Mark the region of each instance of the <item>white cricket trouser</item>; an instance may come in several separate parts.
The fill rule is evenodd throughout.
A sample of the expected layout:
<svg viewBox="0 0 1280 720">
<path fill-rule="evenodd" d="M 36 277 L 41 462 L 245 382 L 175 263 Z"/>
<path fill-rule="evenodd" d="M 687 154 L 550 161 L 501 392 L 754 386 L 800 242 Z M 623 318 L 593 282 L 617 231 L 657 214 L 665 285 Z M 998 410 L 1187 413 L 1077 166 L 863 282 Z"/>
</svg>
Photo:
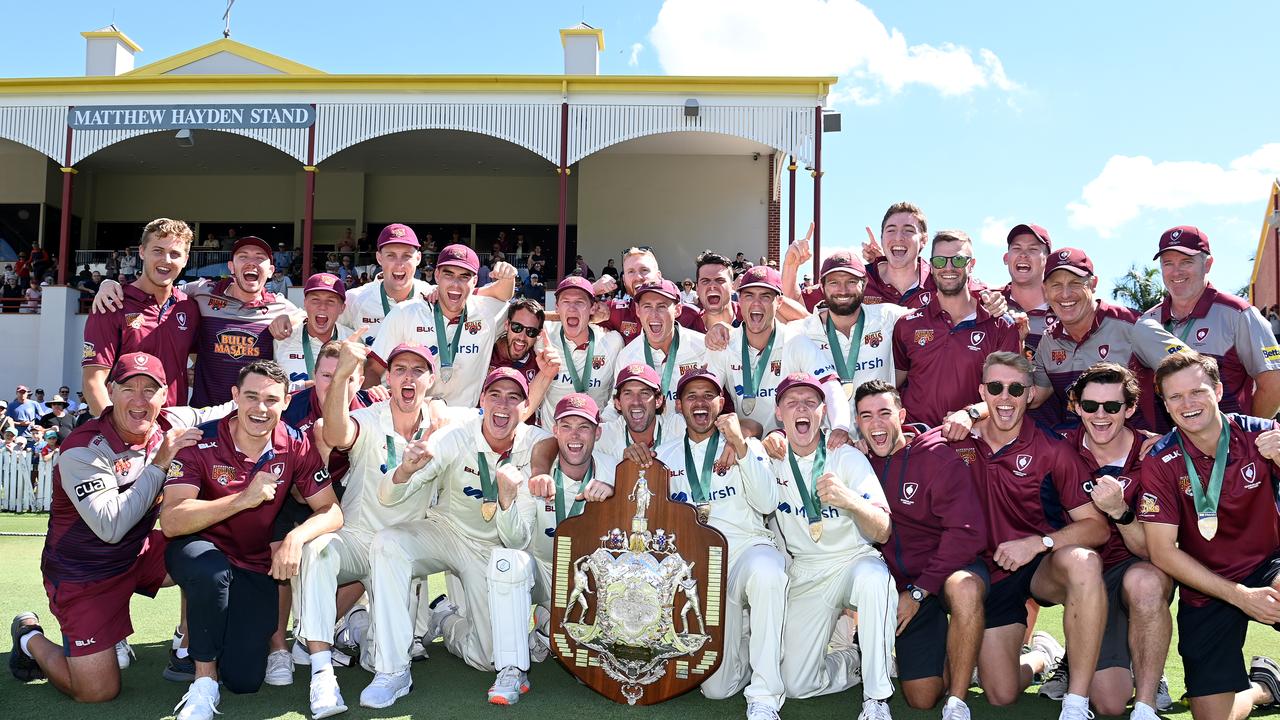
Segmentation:
<svg viewBox="0 0 1280 720">
<path fill-rule="evenodd" d="M 364 582 L 367 588 L 370 569 L 370 548 L 372 536 L 365 533 L 355 533 L 344 527 L 333 533 L 326 533 L 307 543 L 303 549 L 299 572 L 300 586 L 300 634 L 307 640 L 333 644 L 336 619 L 336 595 L 338 586 L 357 581 Z"/>
<path fill-rule="evenodd" d="M 466 591 L 458 613 L 443 623 L 442 632 L 447 649 L 473 667 L 491 671 L 492 640 L 487 593 L 487 572 L 492 546 L 465 537 L 438 514 L 430 513 L 423 519 L 400 524 L 378 531 L 371 546 L 372 634 L 378 651 L 374 659 L 376 672 L 396 673 L 409 667 L 415 620 L 409 611 L 412 581 L 439 572 L 448 572 L 456 576 Z"/>
<path fill-rule="evenodd" d="M 531 606 L 536 604 L 550 609 L 552 582 L 549 565 L 539 562 L 528 552 L 502 547 L 492 550 L 488 567 L 488 595 L 492 626 L 493 650 L 492 662 L 496 669 L 513 666 L 528 672 L 530 664 L 529 633 Z"/>
<path fill-rule="evenodd" d="M 818 569 L 794 563 L 787 598 L 788 609 L 781 669 L 788 697 L 803 698 L 843 691 L 857 683 L 858 668 L 849 667 L 851 656 L 847 654 L 827 654 L 827 646 L 838 618 L 845 608 L 858 610 L 858 636 L 861 655 L 861 673 L 866 698 L 887 699 L 893 692 L 890 675 L 895 636 L 898 595 L 893 581 L 881 555 L 869 550 L 841 566 Z"/>
<path fill-rule="evenodd" d="M 786 607 L 788 579 L 783 554 L 771 545 L 756 545 L 745 550 L 730 564 L 728 581 L 725 592 L 723 657 L 718 670 L 700 686 L 702 693 L 711 700 L 728 698 L 742 691 L 748 703 L 759 702 L 779 711 L 785 699 L 785 685 L 780 671 L 784 614 Z M 744 632 L 744 616 L 748 622 Z"/>
</svg>

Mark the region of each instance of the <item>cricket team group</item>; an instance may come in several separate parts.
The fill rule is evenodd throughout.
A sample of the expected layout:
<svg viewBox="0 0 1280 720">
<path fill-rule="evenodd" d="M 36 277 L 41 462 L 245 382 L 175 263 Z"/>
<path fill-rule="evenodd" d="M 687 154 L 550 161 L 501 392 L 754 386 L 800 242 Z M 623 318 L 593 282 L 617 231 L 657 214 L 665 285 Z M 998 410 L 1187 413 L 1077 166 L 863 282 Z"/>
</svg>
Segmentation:
<svg viewBox="0 0 1280 720">
<path fill-rule="evenodd" d="M 85 329 L 82 379 L 91 414 L 62 446 L 40 570 L 61 638 L 46 636 L 34 611 L 13 619 L 10 670 L 22 682 L 42 678 L 79 702 L 113 700 L 132 657 L 130 597 L 177 584 L 183 600 L 164 677 L 184 684 L 177 720 L 207 720 L 236 708 L 221 695 L 293 683 L 297 665 L 307 666 L 310 715 L 318 720 L 348 710 L 334 667 L 357 663 L 371 674 L 358 703 L 385 709 L 412 691 L 447 692 L 418 661 L 445 650 L 494 678 L 487 702 L 507 706 L 531 690 L 528 668 L 549 655 L 552 547 L 557 523 L 613 496 L 614 469 L 622 459 L 669 469 L 671 499 L 692 504 L 728 541 L 722 664 L 699 688 L 708 699 L 744 695 L 748 720 L 777 720 L 785 701 L 863 687 L 860 720 L 888 720 L 892 695 L 953 720 L 1018 701 L 1033 682 L 1072 720 L 1104 715 L 1151 720 L 1171 705 L 1163 672 L 1170 647 L 1176 589 L 1180 658 L 1195 719 L 1235 720 L 1280 700 L 1280 666 L 1242 654 L 1250 621 L 1280 627 L 1280 428 L 1280 345 L 1256 308 L 1207 282 L 1213 259 L 1205 232 L 1180 225 L 1150 244 L 1168 294 L 1145 314 L 1100 299 L 1093 261 L 1080 249 L 1056 246 L 1042 226 L 1021 223 L 1009 232 L 1003 286 L 978 280 L 971 238 L 957 229 L 930 233 L 920 207 L 897 202 L 861 251 L 831 253 L 810 286 L 796 282 L 813 255 L 805 239 L 788 247 L 782 267 L 743 267 L 710 250 L 696 260 L 697 304 L 686 304 L 650 248 L 625 249 L 619 280 L 566 276 L 554 290 L 554 311 L 514 294 L 517 270 L 500 261 L 478 288 L 479 257 L 465 244 L 441 248 L 430 283 L 415 277 L 423 255 L 413 228 L 393 223 L 377 239 L 378 280 L 350 291 L 326 272 L 306 279 L 301 309 L 264 288 L 273 274 L 271 245 L 255 236 L 236 241 L 226 279 L 180 284 L 193 236 L 185 222 L 161 218 L 147 224 L 139 248 L 143 271 L 131 285 L 103 283 Z M 1065 647 L 1034 626 L 1039 608 L 1062 604 Z M 443 572 L 447 593 L 431 598 L 426 578 Z"/>
</svg>

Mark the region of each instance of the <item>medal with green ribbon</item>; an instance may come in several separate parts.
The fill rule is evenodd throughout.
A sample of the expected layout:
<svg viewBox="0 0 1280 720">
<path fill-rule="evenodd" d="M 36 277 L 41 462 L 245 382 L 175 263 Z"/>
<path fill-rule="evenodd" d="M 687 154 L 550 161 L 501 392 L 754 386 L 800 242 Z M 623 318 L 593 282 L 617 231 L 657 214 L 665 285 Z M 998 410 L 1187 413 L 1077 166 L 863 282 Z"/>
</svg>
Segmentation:
<svg viewBox="0 0 1280 720">
<path fill-rule="evenodd" d="M 684 450 L 686 473 L 691 494 L 701 522 L 706 523 L 710 515 L 710 485 L 717 453 L 717 449 L 720 438 L 720 432 L 716 429 L 710 437 L 703 458 L 701 476 L 698 472 L 694 462 L 692 448 L 687 433 L 684 442 Z"/>
<path fill-rule="evenodd" d="M 742 410 L 747 415 L 751 415 L 755 408 L 758 390 L 772 353 L 777 333 L 775 326 L 753 370 L 750 361 L 750 346 L 748 340 L 748 335 L 744 328 L 741 340 L 741 361 L 743 378 L 741 394 L 742 400 Z"/>
<path fill-rule="evenodd" d="M 1181 431 L 1176 434 L 1192 489 L 1194 504 L 1197 516 L 1197 524 L 1200 534 L 1207 540 L 1212 540 L 1216 535 L 1218 528 L 1217 511 L 1228 458 L 1230 435 L 1230 424 L 1225 415 L 1219 413 L 1222 428 L 1218 441 L 1207 489 L 1203 487 L 1200 478 L 1184 445 Z"/>
<path fill-rule="evenodd" d="M 839 334 L 831 318 L 831 313 L 829 309 L 825 323 L 825 329 L 828 342 L 835 366 L 847 396 L 851 398 L 856 388 L 853 381 L 858 367 L 858 360 L 863 337 L 866 314 L 865 309 L 859 309 L 859 315 L 850 337 L 850 348 L 847 355 L 842 351 L 839 341 Z"/>
<path fill-rule="evenodd" d="M 460 336 L 467 319 L 465 307 L 458 321 L 452 338 L 446 342 L 446 323 L 438 302 L 432 304 L 436 336 L 436 342 L 439 349 L 438 357 L 441 376 L 444 382 L 448 383 L 452 376 L 454 359 L 459 347 Z"/>
<path fill-rule="evenodd" d="M 655 424 L 654 437 L 653 441 L 647 447 L 654 448 L 661 444 L 662 430 L 661 418 L 656 414 L 652 422 Z M 639 441 L 628 427 L 626 430 L 628 438 L 630 439 L 632 444 L 638 444 Z"/>
<path fill-rule="evenodd" d="M 498 505 L 496 500 L 497 496 L 496 488 L 490 472 L 486 454 L 481 450 L 477 455 L 478 472 L 480 477 L 483 499 L 481 507 L 481 514 L 485 522 L 491 522 L 496 514 Z M 510 458 L 506 453 L 499 456 L 498 467 L 510 462 Z"/>
<path fill-rule="evenodd" d="M 564 487 L 564 479 L 557 461 L 554 471 L 555 489 L 555 509 L 557 526 L 568 517 L 573 517 L 581 514 L 585 503 L 585 498 L 576 499 L 566 512 L 566 501 Z M 585 476 L 579 484 L 579 495 L 585 490 L 586 485 L 591 482 L 594 470 L 594 463 L 593 461 Z"/>
<path fill-rule="evenodd" d="M 384 473 L 399 466 L 399 462 L 396 456 L 395 443 L 394 435 L 385 435 L 387 459 L 386 457 L 386 463 L 382 465 L 381 471 Z M 425 430 L 420 427 L 413 435 L 410 441 L 415 441 L 421 438 Z"/>
<path fill-rule="evenodd" d="M 680 336 L 678 327 L 673 329 L 674 333 L 670 348 L 666 355 L 661 384 L 661 392 L 671 400 L 668 394 L 676 363 Z M 652 349 L 646 337 L 643 344 L 646 364 L 656 369 L 653 358 Z"/>
<path fill-rule="evenodd" d="M 307 330 L 305 321 L 301 329 L 302 333 L 302 342 L 305 366 L 307 373 L 309 379 L 314 379 L 315 372 L 314 370 L 315 362 L 313 350 L 311 348 L 310 335 Z M 333 336 L 330 340 L 338 340 L 337 329 L 335 325 Z"/>
<path fill-rule="evenodd" d="M 823 531 L 823 524 L 821 512 L 821 504 L 816 494 L 809 491 L 795 455 L 788 446 L 788 458 L 791 471 L 803 503 L 805 514 L 809 524 L 809 534 L 815 543 L 819 541 Z M 820 433 L 819 440 L 810 476 L 812 478 L 820 477 L 824 473 L 826 458 L 826 443 L 824 434 Z"/>
<path fill-rule="evenodd" d="M 586 357 L 580 374 L 573 360 L 572 351 L 568 343 L 562 326 L 560 332 L 560 341 L 562 348 L 562 353 L 575 393 L 586 393 L 590 384 L 592 372 L 592 363 L 594 355 L 594 331 L 588 328 L 588 334 L 589 338 Z"/>
</svg>

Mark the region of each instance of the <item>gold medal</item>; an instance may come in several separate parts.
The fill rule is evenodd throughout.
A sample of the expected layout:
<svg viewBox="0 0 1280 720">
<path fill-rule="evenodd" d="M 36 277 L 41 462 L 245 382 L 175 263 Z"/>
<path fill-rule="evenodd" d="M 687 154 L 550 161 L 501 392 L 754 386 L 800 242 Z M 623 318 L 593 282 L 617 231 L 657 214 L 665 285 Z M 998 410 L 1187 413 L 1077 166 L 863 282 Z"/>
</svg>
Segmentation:
<svg viewBox="0 0 1280 720">
<path fill-rule="evenodd" d="M 856 390 L 855 384 L 852 381 L 842 382 L 842 386 L 847 397 L 847 398 L 851 399 L 854 397 Z"/>
<path fill-rule="evenodd" d="M 809 523 L 809 533 L 812 539 L 816 544 L 820 539 L 823 532 L 823 522 L 820 520 Z"/>
<path fill-rule="evenodd" d="M 481 515 L 485 522 L 491 522 L 496 514 L 498 506 L 495 501 L 484 501 L 481 506 Z"/>
<path fill-rule="evenodd" d="M 1198 514 L 1197 526 L 1200 533 L 1203 538 L 1210 541 L 1215 537 L 1218 530 L 1218 519 L 1215 512 L 1204 512 Z"/>
<path fill-rule="evenodd" d="M 702 524 L 707 524 L 711 513 L 711 508 L 710 503 L 700 503 L 695 506 L 699 520 Z"/>
</svg>

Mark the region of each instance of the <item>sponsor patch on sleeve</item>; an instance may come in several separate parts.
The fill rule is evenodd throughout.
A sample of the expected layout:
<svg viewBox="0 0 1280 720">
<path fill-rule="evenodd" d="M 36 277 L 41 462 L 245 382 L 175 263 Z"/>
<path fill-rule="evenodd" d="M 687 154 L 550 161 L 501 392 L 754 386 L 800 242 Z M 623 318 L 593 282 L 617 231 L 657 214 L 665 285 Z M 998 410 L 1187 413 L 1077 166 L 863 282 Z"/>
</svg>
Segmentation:
<svg viewBox="0 0 1280 720">
<path fill-rule="evenodd" d="M 95 357 L 96 351 L 95 346 L 92 342 L 85 341 L 83 344 L 83 349 L 82 354 L 84 360 L 91 360 Z"/>
<path fill-rule="evenodd" d="M 1261 349 L 1265 360 L 1275 362 L 1280 360 L 1280 346 L 1274 345 L 1269 346 L 1263 346 Z"/>
<path fill-rule="evenodd" d="M 82 500 L 90 495 L 106 488 L 106 483 L 101 479 L 96 478 L 81 483 L 74 486 L 73 491 L 77 500 Z"/>
<path fill-rule="evenodd" d="M 1153 515 L 1160 513 L 1160 505 L 1157 497 L 1150 493 L 1143 493 L 1140 500 L 1138 513 L 1142 515 Z"/>
<path fill-rule="evenodd" d="M 169 465 L 166 475 L 167 478 L 178 478 L 182 477 L 183 471 L 183 463 L 177 460 L 173 460 Z"/>
</svg>

